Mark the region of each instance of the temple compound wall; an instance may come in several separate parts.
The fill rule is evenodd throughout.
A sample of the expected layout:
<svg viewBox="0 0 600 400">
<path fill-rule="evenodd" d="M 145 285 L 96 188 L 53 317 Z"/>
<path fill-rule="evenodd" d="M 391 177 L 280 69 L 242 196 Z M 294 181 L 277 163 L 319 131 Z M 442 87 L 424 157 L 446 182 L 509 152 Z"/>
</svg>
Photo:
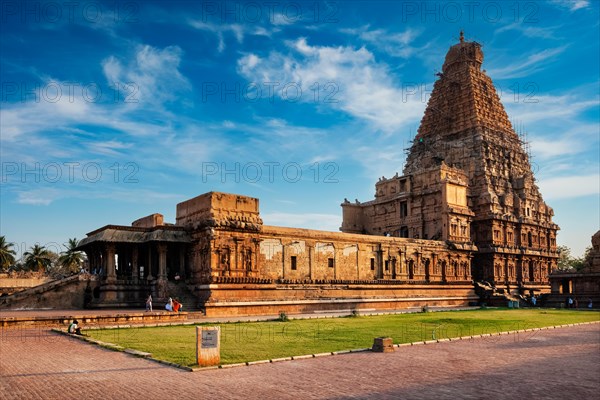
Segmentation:
<svg viewBox="0 0 600 400">
<path fill-rule="evenodd" d="M 141 302 L 148 290 L 160 299 L 173 295 L 168 290 L 176 275 L 196 297 L 200 306 L 209 315 L 241 315 L 360 309 L 403 308 L 426 305 L 466 305 L 477 300 L 471 280 L 471 263 L 474 247 L 453 248 L 440 241 L 364 235 L 270 226 L 263 225 L 259 212 L 259 199 L 233 194 L 211 192 L 177 204 L 176 225 L 165 225 L 158 213 L 143 219 L 151 223 L 129 227 L 110 225 L 90 233 L 79 246 L 95 261 L 92 266 L 100 269 L 106 280 L 98 304 L 104 306 Z M 127 265 L 117 278 L 114 268 L 115 249 L 119 249 L 119 262 Z M 138 241 L 132 241 L 131 231 L 153 236 L 151 242 L 137 235 Z M 158 252 L 156 259 L 140 254 Z M 138 293 L 137 298 L 127 298 L 124 293 Z M 118 238 L 118 243 L 109 242 L 109 238 Z M 174 243 L 173 232 L 179 233 Z M 95 252 L 102 255 L 94 258 Z"/>
<path fill-rule="evenodd" d="M 243 314 L 289 312 L 301 312 L 332 309 L 401 308 L 418 305 L 464 305 L 477 300 L 472 288 L 470 272 L 471 249 L 452 250 L 443 243 L 420 240 L 350 234 L 263 225 L 259 214 L 258 199 L 237 195 L 212 192 L 177 205 L 177 224 L 182 224 L 192 231 L 191 264 L 195 266 L 190 281 L 201 294 L 207 314 Z"/>
</svg>

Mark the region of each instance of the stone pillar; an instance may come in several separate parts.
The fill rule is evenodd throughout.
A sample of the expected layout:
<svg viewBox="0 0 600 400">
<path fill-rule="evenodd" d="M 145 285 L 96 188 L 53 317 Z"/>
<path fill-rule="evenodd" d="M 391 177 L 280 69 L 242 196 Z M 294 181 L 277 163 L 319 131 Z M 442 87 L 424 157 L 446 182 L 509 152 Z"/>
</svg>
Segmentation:
<svg viewBox="0 0 600 400">
<path fill-rule="evenodd" d="M 150 281 L 153 279 L 152 272 L 152 246 L 150 243 L 148 246 L 148 251 L 147 264 L 146 269 L 147 267 L 147 272 L 146 277 L 147 275 L 147 280 Z"/>
<path fill-rule="evenodd" d="M 166 264 L 167 264 L 166 260 L 167 256 L 167 245 L 163 243 L 160 243 L 156 245 L 159 253 L 159 265 L 158 278 L 166 280 L 167 278 Z"/>
<path fill-rule="evenodd" d="M 240 251 L 239 240 L 238 238 L 234 238 L 234 249 L 232 257 L 234 259 L 229 262 L 231 263 L 230 270 L 234 273 L 229 275 L 236 276 L 237 276 L 240 269 L 240 257 L 241 259 L 239 252 Z"/>
<path fill-rule="evenodd" d="M 377 258 L 376 256 L 376 266 L 377 270 L 376 279 L 382 279 L 383 277 L 383 251 L 381 245 L 380 243 L 376 251 Z"/>
<path fill-rule="evenodd" d="M 431 256 L 431 262 L 430 267 L 434 273 L 432 274 L 430 271 L 430 280 L 437 281 L 439 281 L 439 278 L 440 272 L 438 268 L 438 256 L 436 253 L 432 253 Z M 431 279 L 431 277 L 432 276 L 435 278 Z"/>
<path fill-rule="evenodd" d="M 337 266 L 338 257 L 337 253 L 338 249 L 337 250 L 335 246 L 332 242 L 331 246 L 333 247 L 333 257 L 334 279 L 338 279 Z"/>
<path fill-rule="evenodd" d="M 168 296 L 167 289 L 167 276 L 166 267 L 167 249 L 167 245 L 163 243 L 158 243 L 157 246 L 159 256 L 158 269 L 157 290 L 159 298 L 164 299 Z"/>
<path fill-rule="evenodd" d="M 407 278 L 406 260 L 405 258 L 406 250 L 404 246 L 403 248 L 399 249 L 398 253 L 399 265 L 398 264 L 399 272 L 399 276 L 400 274 L 402 280 L 406 280 Z"/>
<path fill-rule="evenodd" d="M 184 245 L 180 245 L 179 250 L 179 274 L 182 279 L 186 278 L 185 277 L 185 249 Z"/>
<path fill-rule="evenodd" d="M 131 258 L 132 268 L 132 279 L 134 283 L 138 283 L 139 279 L 139 275 L 138 256 L 138 246 L 134 243 L 132 250 Z"/>
<path fill-rule="evenodd" d="M 259 261 L 260 259 L 259 255 L 260 253 L 260 239 L 255 238 L 253 239 L 254 247 L 254 255 L 253 255 L 255 259 L 254 264 L 254 271 L 257 272 L 256 276 L 260 276 L 261 275 L 257 273 L 260 271 Z"/>
<path fill-rule="evenodd" d="M 116 281 L 115 256 L 115 245 L 111 243 L 108 244 L 106 244 L 105 249 L 106 261 L 105 259 L 106 271 L 106 275 L 107 281 Z"/>
<path fill-rule="evenodd" d="M 309 279 L 312 280 L 314 279 L 314 245 L 311 243 L 306 243 L 306 247 L 308 251 L 308 263 L 309 275 Z"/>
<path fill-rule="evenodd" d="M 355 259 L 356 266 L 356 273 L 357 271 L 356 279 L 359 280 L 360 278 L 360 258 L 361 250 L 362 250 L 359 243 L 356 243 L 356 261 Z"/>
<path fill-rule="evenodd" d="M 287 245 L 282 241 L 281 240 L 282 263 L 282 279 L 285 279 L 285 268 L 286 252 L 285 250 Z"/>
</svg>

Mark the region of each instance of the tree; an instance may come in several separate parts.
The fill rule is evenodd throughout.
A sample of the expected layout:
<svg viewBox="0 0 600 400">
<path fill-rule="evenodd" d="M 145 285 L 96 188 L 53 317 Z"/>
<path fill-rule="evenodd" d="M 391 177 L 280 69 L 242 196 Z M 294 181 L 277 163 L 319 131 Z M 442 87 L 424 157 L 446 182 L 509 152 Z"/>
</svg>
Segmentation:
<svg viewBox="0 0 600 400">
<path fill-rule="evenodd" d="M 16 252 L 12 248 L 15 244 L 6 241 L 4 236 L 0 236 L 0 270 L 5 271 L 15 263 L 15 258 Z"/>
<path fill-rule="evenodd" d="M 25 269 L 32 271 L 45 271 L 52 266 L 52 253 L 43 246 L 36 244 L 28 251 L 23 254 L 25 262 Z"/>
<path fill-rule="evenodd" d="M 593 247 L 589 246 L 585 249 L 583 257 L 575 258 L 572 265 L 575 270 L 580 271 L 590 266 L 591 266 L 592 260 L 592 248 Z"/>
<path fill-rule="evenodd" d="M 591 265 L 591 246 L 587 247 L 582 257 L 573 257 L 571 254 L 571 250 L 566 246 L 562 245 L 557 247 L 558 252 L 559 250 L 558 270 L 565 271 L 570 270 L 581 271 L 589 265 Z"/>
<path fill-rule="evenodd" d="M 62 252 L 58 260 L 59 264 L 63 266 L 68 272 L 77 272 L 83 264 L 84 260 L 83 252 L 75 250 L 78 244 L 78 240 L 75 238 L 68 240 L 68 243 L 64 244 L 66 251 Z"/>
<path fill-rule="evenodd" d="M 561 246 L 557 246 L 557 250 L 559 253 L 558 265 L 557 269 L 561 271 L 563 271 L 571 269 L 571 261 L 572 259 L 571 252 L 570 248 L 564 245 L 559 245 Z"/>
</svg>

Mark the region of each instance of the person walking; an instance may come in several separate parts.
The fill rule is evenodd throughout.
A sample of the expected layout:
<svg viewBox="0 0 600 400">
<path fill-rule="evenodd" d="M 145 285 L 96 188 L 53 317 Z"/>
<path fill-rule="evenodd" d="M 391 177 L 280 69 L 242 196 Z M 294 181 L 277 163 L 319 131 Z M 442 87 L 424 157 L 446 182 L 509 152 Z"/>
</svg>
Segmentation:
<svg viewBox="0 0 600 400">
<path fill-rule="evenodd" d="M 146 300 L 146 312 L 152 312 L 152 298 L 151 294 L 148 294 L 148 296 Z"/>
</svg>

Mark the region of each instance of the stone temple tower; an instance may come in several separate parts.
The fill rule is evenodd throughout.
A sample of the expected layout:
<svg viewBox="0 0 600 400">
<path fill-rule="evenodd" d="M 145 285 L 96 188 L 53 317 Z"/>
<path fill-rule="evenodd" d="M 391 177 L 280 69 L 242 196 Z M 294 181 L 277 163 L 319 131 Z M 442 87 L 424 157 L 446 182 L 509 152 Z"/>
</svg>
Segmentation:
<svg viewBox="0 0 600 400">
<path fill-rule="evenodd" d="M 465 41 L 461 31 L 460 42 L 450 47 L 438 79 L 435 84 L 417 134 L 410 149 L 403 175 L 387 179 L 383 176 L 376 185 L 375 200 L 364 203 L 344 202 L 342 231 L 447 241 L 458 247 L 474 245 L 478 248 L 472 263 L 473 278 L 478 281 L 486 281 L 510 290 L 548 292 L 548 274 L 557 266 L 556 231 L 560 228 L 552 222 L 553 211 L 543 200 L 535 180 L 524 144 L 514 130 L 491 80 L 481 69 L 484 58 L 480 43 Z"/>
</svg>

